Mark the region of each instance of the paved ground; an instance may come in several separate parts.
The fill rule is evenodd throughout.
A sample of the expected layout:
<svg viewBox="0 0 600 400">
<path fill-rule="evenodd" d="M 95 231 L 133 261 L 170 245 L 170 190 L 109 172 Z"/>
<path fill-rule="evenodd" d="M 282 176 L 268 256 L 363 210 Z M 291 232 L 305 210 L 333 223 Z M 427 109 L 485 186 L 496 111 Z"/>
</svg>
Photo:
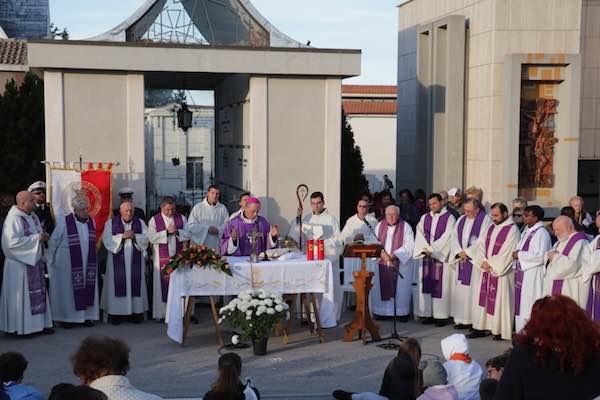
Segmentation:
<svg viewBox="0 0 600 400">
<path fill-rule="evenodd" d="M 12 350 L 23 352 L 30 362 L 24 382 L 33 384 L 47 394 L 53 385 L 60 382 L 77 382 L 71 371 L 69 358 L 83 338 L 91 334 L 116 336 L 127 340 L 132 349 L 130 379 L 135 387 L 168 398 L 197 398 L 207 391 L 215 377 L 216 364 L 218 353 L 209 316 L 208 309 L 200 309 L 199 316 L 201 320 L 199 325 L 192 325 L 188 342 L 184 348 L 166 337 L 166 326 L 152 321 L 139 325 L 125 324 L 118 326 L 100 324 L 92 328 L 79 328 L 68 330 L 58 328 L 53 336 L 39 336 L 29 339 L 0 336 L 0 352 Z M 344 332 L 342 327 L 326 330 L 327 343 L 323 344 L 298 327 L 290 339 L 290 345 L 284 346 L 280 338 L 270 338 L 268 355 L 261 357 L 254 356 L 251 349 L 238 350 L 244 362 L 243 376 L 251 376 L 264 398 L 297 399 L 328 399 L 331 391 L 339 387 L 354 391 L 377 391 L 385 368 L 395 352 L 381 349 L 372 344 L 364 346 L 359 342 L 346 343 L 341 341 Z M 439 341 L 447 335 L 455 332 L 451 327 L 437 328 L 410 322 L 399 325 L 400 334 L 415 337 L 420 340 L 424 353 L 441 356 Z M 475 359 L 481 363 L 491 356 L 501 353 L 509 346 L 509 342 L 495 342 L 488 338 L 471 341 L 472 352 Z M 391 332 L 391 322 L 379 321 L 383 336 Z M 346 323 L 352 318 L 348 312 L 343 318 Z"/>
</svg>

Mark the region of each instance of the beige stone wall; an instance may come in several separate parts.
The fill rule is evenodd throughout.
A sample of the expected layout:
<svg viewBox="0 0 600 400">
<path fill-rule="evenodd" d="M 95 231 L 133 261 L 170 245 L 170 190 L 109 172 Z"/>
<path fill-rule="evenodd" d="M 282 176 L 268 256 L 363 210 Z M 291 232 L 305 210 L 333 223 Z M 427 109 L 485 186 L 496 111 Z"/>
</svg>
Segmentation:
<svg viewBox="0 0 600 400">
<path fill-rule="evenodd" d="M 581 36 L 582 46 L 582 96 L 581 113 L 580 136 L 580 158 L 585 159 L 596 160 L 600 159 L 600 1 L 583 0 L 583 16 Z"/>
<path fill-rule="evenodd" d="M 513 177 L 504 175 L 502 165 L 507 162 L 518 163 L 518 154 L 506 154 L 504 150 L 507 133 L 504 121 L 505 57 L 514 53 L 577 54 L 580 50 L 580 25 L 582 6 L 580 0 L 414 0 L 399 7 L 398 118 L 398 149 L 399 168 L 397 180 L 408 184 L 415 158 L 415 137 L 419 134 L 414 116 L 416 108 L 416 94 L 419 83 L 416 78 L 416 26 L 453 14 L 465 15 L 469 25 L 467 44 L 467 72 L 466 129 L 465 186 L 477 185 L 483 188 L 487 201 L 498 200 L 507 201 L 505 187 L 516 183 Z"/>
</svg>

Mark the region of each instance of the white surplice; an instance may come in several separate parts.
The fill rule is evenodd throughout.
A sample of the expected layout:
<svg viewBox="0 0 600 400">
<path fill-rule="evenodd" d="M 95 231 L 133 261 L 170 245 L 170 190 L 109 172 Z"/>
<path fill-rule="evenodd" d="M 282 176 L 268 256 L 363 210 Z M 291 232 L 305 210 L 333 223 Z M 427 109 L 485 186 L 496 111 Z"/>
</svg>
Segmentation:
<svg viewBox="0 0 600 400">
<path fill-rule="evenodd" d="M 473 281 L 474 286 L 473 299 L 473 329 L 488 330 L 494 335 L 501 335 L 502 339 L 509 341 L 512 337 L 512 327 L 514 312 L 514 275 L 512 253 L 516 250 L 520 237 L 521 232 L 510 217 L 499 225 L 489 225 L 493 227 L 486 258 L 486 246 L 485 239 L 479 242 L 480 246 L 478 246 L 479 260 L 474 266 L 481 268 L 482 261 L 487 261 L 491 267 L 491 276 L 499 277 L 496 294 L 494 315 L 487 314 L 486 306 L 480 306 L 479 301 L 481 289 L 482 272 L 478 281 Z M 496 255 L 492 255 L 494 245 L 499 234 L 503 228 L 513 223 L 502 246 Z M 483 234 L 487 236 L 487 231 Z"/>
<path fill-rule="evenodd" d="M 485 214 L 478 237 L 471 237 L 472 229 L 476 218 L 470 219 L 465 215 L 462 215 L 455 224 L 451 241 L 452 247 L 450 255 L 449 265 L 453 268 L 454 278 L 451 284 L 451 314 L 456 324 L 471 325 L 472 323 L 473 295 L 478 293 L 479 287 L 474 284 L 481 281 L 481 269 L 475 265 L 478 259 L 477 250 L 481 240 L 485 240 L 485 234 L 489 226 L 492 222 L 489 216 Z M 464 284 L 458 280 L 458 271 L 460 259 L 457 256 L 464 250 L 472 263 L 471 280 L 469 285 Z M 459 237 L 458 226 L 463 218 L 465 220 L 461 239 Z M 471 244 L 468 245 L 470 238 Z"/>
<path fill-rule="evenodd" d="M 588 240 L 581 240 L 577 241 L 570 251 L 568 256 L 563 255 L 562 252 L 573 235 L 578 234 L 574 231 L 568 238 L 562 241 L 557 241 L 551 249 L 558 252 L 550 263 L 547 252 L 544 259 L 544 264 L 547 265 L 544 278 L 543 295 L 551 295 L 553 284 L 555 280 L 563 280 L 562 289 L 561 294 L 570 297 L 578 303 L 582 309 L 586 307 L 588 288 L 580 278 L 581 261 L 584 249 L 588 244 Z"/>
<path fill-rule="evenodd" d="M 99 303 L 98 282 L 96 278 L 94 293 L 94 304 L 84 310 L 76 311 L 72 278 L 72 270 L 68 235 L 65 217 L 59 219 L 48 244 L 48 269 L 50 302 L 52 309 L 53 320 L 68 323 L 82 323 L 88 320 L 99 320 Z M 75 218 L 75 223 L 78 235 L 83 269 L 83 277 L 86 277 L 89 248 L 89 234 L 87 222 L 81 222 Z"/>
<path fill-rule="evenodd" d="M 152 312 L 153 318 L 159 320 L 165 318 L 166 306 L 166 301 L 162 302 L 161 278 L 159 252 L 159 244 L 168 244 L 169 254 L 172 257 L 176 251 L 176 235 L 168 235 L 166 229 L 157 233 L 154 215 L 148 222 L 147 236 L 148 240 L 153 246 L 153 289 Z M 188 229 L 188 224 L 186 218 L 182 214 L 183 224 L 183 229 L 178 231 L 177 237 L 181 242 L 190 241 L 190 235 Z M 175 225 L 174 218 L 166 216 L 161 213 L 163 219 L 165 224 L 165 228 L 172 224 Z"/>
<path fill-rule="evenodd" d="M 428 212 L 432 216 L 431 233 L 431 245 L 427 242 L 424 232 L 424 224 L 426 213 L 422 216 L 417 226 L 413 255 L 415 262 L 414 282 L 416 283 L 416 287 L 413 293 L 414 315 L 420 317 L 432 317 L 438 319 L 446 319 L 450 317 L 451 299 L 451 282 L 453 281 L 454 273 L 448 263 L 450 258 L 452 233 L 454 229 L 455 221 L 453 216 L 449 215 L 444 233 L 435 241 L 434 238 L 438 222 L 441 216 L 448 212 L 445 206 L 439 213 Z M 425 249 L 431 253 L 431 257 L 443 263 L 442 286 L 442 298 L 432 298 L 431 294 L 423 293 L 422 288 L 423 265 L 422 260 L 424 256 L 422 253 Z"/>
<path fill-rule="evenodd" d="M 22 335 L 41 331 L 52 326 L 51 308 L 48 296 L 46 294 L 46 311 L 42 314 L 32 315 L 31 310 L 27 272 L 27 268 L 34 266 L 43 256 L 43 246 L 39 238 L 40 228 L 36 228 L 38 219 L 34 213 L 28 214 L 13 206 L 8 213 L 3 226 L 1 241 L 2 247 L 5 257 L 2 286 L 2 291 L 0 297 L 0 331 Z M 26 236 L 23 223 L 21 217 L 26 219 L 33 234 Z"/>
<path fill-rule="evenodd" d="M 525 227 L 520 239 L 518 246 L 518 257 L 523 275 L 520 302 L 520 315 L 515 315 L 515 329 L 517 333 L 523 328 L 530 317 L 534 302 L 543 296 L 543 284 L 545 269 L 544 257 L 552 246 L 550 235 L 544 226 L 543 222 L 540 221 L 531 227 Z M 534 232 L 527 251 L 522 250 L 530 234 Z M 512 266 L 516 269 L 516 260 Z"/>
<path fill-rule="evenodd" d="M 344 246 L 354 243 L 356 235 L 363 235 L 365 244 L 379 243 L 374 230 L 378 223 L 377 219 L 372 214 L 368 214 L 364 220 L 359 218 L 356 214 L 349 218 L 341 232 L 341 239 Z M 352 273 L 361 269 L 361 258 L 350 258 L 346 257 L 343 259 L 344 267 L 344 284 L 350 284 L 354 281 Z M 374 272 L 377 267 L 377 258 L 367 258 L 366 263 L 367 272 L 368 271 Z"/>
<path fill-rule="evenodd" d="M 211 205 L 206 198 L 194 206 L 189 216 L 188 225 L 188 230 L 191 235 L 190 240 L 196 244 L 205 244 L 209 249 L 213 249 L 220 254 L 220 240 L 224 230 L 225 226 L 229 219 L 229 215 L 225 206 L 218 202 L 214 205 Z M 217 235 L 209 234 L 208 230 L 211 226 L 216 227 L 218 231 Z"/>
<path fill-rule="evenodd" d="M 323 239 L 325 248 L 325 257 L 331 261 L 333 268 L 334 298 L 327 294 L 323 295 L 320 302 L 320 320 L 322 327 L 327 328 L 335 327 L 341 316 L 341 309 L 342 293 L 340 279 L 339 258 L 343 250 L 343 243 L 341 239 L 341 234 L 338 221 L 325 209 L 321 214 L 316 215 L 311 213 L 304 216 L 302 221 L 303 243 L 302 248 L 306 249 L 305 239 Z M 299 225 L 293 219 L 288 236 L 299 242 Z"/>
<path fill-rule="evenodd" d="M 399 263 L 398 270 L 401 275 L 397 277 L 396 294 L 396 316 L 408 316 L 410 313 L 414 267 L 414 262 L 412 258 L 414 245 L 414 235 L 411 226 L 404 220 L 403 229 L 403 242 L 401 246 L 395 250 L 392 250 L 393 242 L 393 237 L 398 225 L 387 227 L 386 243 L 383 245 L 386 252 L 398 258 Z M 378 264 L 375 273 L 373 283 L 373 287 L 370 293 L 370 298 L 371 310 L 374 314 L 384 316 L 394 316 L 394 299 L 383 301 L 381 298 L 381 292 L 379 270 Z M 379 232 L 381 223 L 387 224 L 385 220 L 377 225 L 375 232 Z"/>
<path fill-rule="evenodd" d="M 579 277 L 580 280 L 585 289 L 585 303 L 582 303 L 584 307 L 587 305 L 587 296 L 589 296 L 589 290 L 591 290 L 591 284 L 595 282 L 591 279 L 600 279 L 600 275 L 593 278 L 596 274 L 600 273 L 600 250 L 597 249 L 600 238 L 598 234 L 589 244 L 585 246 L 581 260 L 581 267 Z"/>
<path fill-rule="evenodd" d="M 108 252 L 104 282 L 101 301 L 102 301 L 101 307 L 107 313 L 111 315 L 122 315 L 141 314 L 148 310 L 148 299 L 146 281 L 146 266 L 145 261 L 147 257 L 146 250 L 148 246 L 147 227 L 144 221 L 140 220 L 142 233 L 135 234 L 135 241 L 131 239 L 123 240 L 122 234 L 112 235 L 112 218 L 106 222 L 103 234 L 103 243 Z M 115 297 L 114 270 L 113 254 L 119 253 L 122 248 L 124 252 L 125 264 L 125 279 L 126 295 L 122 297 Z M 140 296 L 132 297 L 132 277 L 133 257 L 134 247 L 142 253 L 141 262 L 141 275 Z M 122 221 L 124 231 L 133 229 L 132 220 L 128 223 Z"/>
</svg>

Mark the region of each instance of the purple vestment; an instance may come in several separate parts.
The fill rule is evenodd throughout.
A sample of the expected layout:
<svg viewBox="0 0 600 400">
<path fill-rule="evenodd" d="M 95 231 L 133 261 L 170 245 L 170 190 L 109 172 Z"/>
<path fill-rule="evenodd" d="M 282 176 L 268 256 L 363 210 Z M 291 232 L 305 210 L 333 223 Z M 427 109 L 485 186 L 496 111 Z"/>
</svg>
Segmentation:
<svg viewBox="0 0 600 400">
<path fill-rule="evenodd" d="M 570 238 L 562 252 L 563 256 L 569 256 L 570 252 L 577 242 L 581 240 L 587 240 L 587 235 L 583 232 L 577 232 Z M 553 281 L 552 290 L 551 295 L 559 295 L 562 293 L 563 281 L 562 279 Z"/>
<path fill-rule="evenodd" d="M 268 236 L 270 233 L 270 225 L 264 217 L 258 215 L 254 222 L 247 224 L 241 214 L 232 219 L 227 223 L 221 239 L 221 254 L 233 256 L 248 256 L 251 252 L 251 245 L 248 236 L 254 229 L 263 235 L 258 237 L 256 250 L 258 254 L 268 249 Z M 231 234 L 234 229 L 236 229 L 238 233 L 238 246 L 233 254 L 228 254 L 228 245 Z"/>
</svg>

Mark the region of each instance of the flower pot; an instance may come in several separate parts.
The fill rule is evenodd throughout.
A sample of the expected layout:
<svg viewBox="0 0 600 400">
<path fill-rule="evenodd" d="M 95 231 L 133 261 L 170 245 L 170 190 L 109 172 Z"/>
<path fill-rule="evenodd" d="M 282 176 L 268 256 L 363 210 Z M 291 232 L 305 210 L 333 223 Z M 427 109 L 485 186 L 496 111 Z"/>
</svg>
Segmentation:
<svg viewBox="0 0 600 400">
<path fill-rule="evenodd" d="M 253 340 L 253 351 L 254 355 L 263 356 L 261 355 L 266 355 L 267 351 L 267 347 L 268 337 L 267 337 L 262 338 Z"/>
</svg>

